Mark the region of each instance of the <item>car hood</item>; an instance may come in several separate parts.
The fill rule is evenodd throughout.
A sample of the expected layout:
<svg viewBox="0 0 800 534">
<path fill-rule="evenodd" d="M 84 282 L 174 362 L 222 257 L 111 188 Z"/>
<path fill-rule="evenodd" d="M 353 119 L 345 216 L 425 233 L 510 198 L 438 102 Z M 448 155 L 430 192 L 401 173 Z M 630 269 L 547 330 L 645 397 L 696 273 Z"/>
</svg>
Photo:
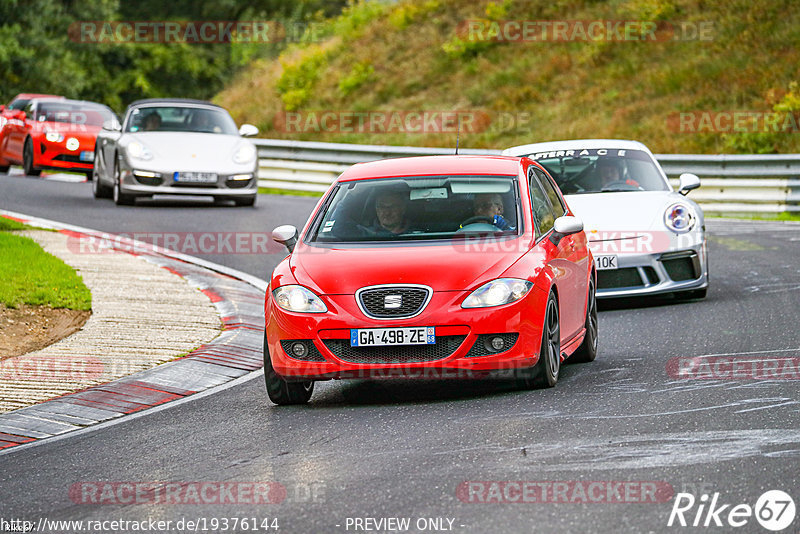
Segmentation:
<svg viewBox="0 0 800 534">
<path fill-rule="evenodd" d="M 565 195 L 567 202 L 574 214 L 582 219 L 588 236 L 591 230 L 606 231 L 666 230 L 663 220 L 665 209 L 674 203 L 681 201 L 687 203 L 684 197 L 677 193 L 662 191 L 642 192 L 633 192 L 603 193 L 575 195 Z"/>
<path fill-rule="evenodd" d="M 238 168 L 243 166 L 233 163 L 233 152 L 240 144 L 249 142 L 236 135 L 211 134 L 192 132 L 138 132 L 126 134 L 120 144 L 125 145 L 134 140 L 144 144 L 153 155 L 152 160 L 148 161 L 148 168 L 164 166 L 166 170 L 176 169 L 186 171 L 225 172 L 233 168 Z M 253 161 L 243 167 L 254 167 Z"/>
<path fill-rule="evenodd" d="M 383 284 L 421 284 L 430 286 L 436 291 L 461 291 L 498 277 L 522 256 L 516 250 L 527 249 L 522 242 L 525 238 L 521 237 L 512 241 L 478 244 L 453 243 L 446 245 L 421 245 L 402 247 L 329 248 L 313 247 L 300 244 L 290 258 L 290 266 L 296 281 L 321 294 L 353 294 L 362 287 Z"/>
<path fill-rule="evenodd" d="M 686 248 L 688 239 L 702 228 L 702 212 L 693 202 L 676 192 L 639 192 L 602 193 L 564 196 L 574 214 L 582 219 L 590 247 L 595 254 L 612 253 L 647 253 Z M 678 234 L 668 229 L 664 222 L 665 210 L 677 201 L 692 206 L 700 219 L 693 231 L 687 234 Z M 633 239 L 637 235 L 636 243 L 629 243 L 623 246 L 621 241 Z"/>
</svg>

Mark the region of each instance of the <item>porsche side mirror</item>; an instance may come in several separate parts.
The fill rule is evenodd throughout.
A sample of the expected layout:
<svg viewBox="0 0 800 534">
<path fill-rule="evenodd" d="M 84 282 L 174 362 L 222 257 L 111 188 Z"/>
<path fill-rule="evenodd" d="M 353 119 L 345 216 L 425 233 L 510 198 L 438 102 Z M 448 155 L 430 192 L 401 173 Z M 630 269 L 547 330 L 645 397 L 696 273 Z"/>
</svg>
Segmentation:
<svg viewBox="0 0 800 534">
<path fill-rule="evenodd" d="M 243 124 L 239 129 L 239 134 L 243 137 L 252 137 L 258 135 L 259 129 L 255 126 L 251 124 Z"/>
<path fill-rule="evenodd" d="M 685 196 L 688 192 L 694 189 L 699 188 L 701 184 L 699 177 L 693 174 L 689 173 L 682 173 L 679 178 L 679 193 Z"/>
<path fill-rule="evenodd" d="M 551 233 L 550 240 L 556 246 L 564 236 L 574 234 L 582 231 L 584 227 L 582 220 L 580 218 L 572 216 L 563 216 L 556 219 L 554 222 L 553 232 Z"/>
<path fill-rule="evenodd" d="M 103 123 L 102 128 L 104 130 L 115 132 L 117 132 L 121 131 L 121 126 L 117 121 L 113 120 L 108 120 Z"/>
<path fill-rule="evenodd" d="M 272 239 L 277 242 L 283 244 L 287 248 L 290 253 L 292 253 L 297 242 L 298 231 L 296 227 L 292 225 L 283 225 L 274 229 L 272 233 Z"/>
</svg>

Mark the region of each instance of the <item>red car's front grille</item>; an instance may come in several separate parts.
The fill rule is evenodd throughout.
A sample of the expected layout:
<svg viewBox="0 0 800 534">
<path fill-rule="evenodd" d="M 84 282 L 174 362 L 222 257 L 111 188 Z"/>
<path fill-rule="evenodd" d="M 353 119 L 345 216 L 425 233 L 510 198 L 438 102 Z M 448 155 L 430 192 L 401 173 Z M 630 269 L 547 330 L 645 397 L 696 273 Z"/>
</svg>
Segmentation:
<svg viewBox="0 0 800 534">
<path fill-rule="evenodd" d="M 453 335 L 451 336 L 437 336 L 435 344 L 427 345 L 384 346 L 374 347 L 350 347 L 350 339 L 328 339 L 322 340 L 327 348 L 339 359 L 350 363 L 365 364 L 417 363 L 434 361 L 446 358 L 453 354 L 467 337 L 463 335 Z"/>
<path fill-rule="evenodd" d="M 357 297 L 364 312 L 370 317 L 385 318 L 397 318 L 410 317 L 419 313 L 428 301 L 430 294 L 430 289 L 422 287 L 398 287 L 394 286 L 388 287 L 382 287 L 368 288 L 360 290 Z"/>
</svg>

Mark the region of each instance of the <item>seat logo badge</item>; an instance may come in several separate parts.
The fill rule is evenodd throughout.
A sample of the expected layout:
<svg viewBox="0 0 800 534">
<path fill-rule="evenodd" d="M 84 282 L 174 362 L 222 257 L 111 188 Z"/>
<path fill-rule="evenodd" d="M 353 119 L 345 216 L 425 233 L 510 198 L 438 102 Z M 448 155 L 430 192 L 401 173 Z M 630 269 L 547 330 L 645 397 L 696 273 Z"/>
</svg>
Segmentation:
<svg viewBox="0 0 800 534">
<path fill-rule="evenodd" d="M 384 309 L 397 309 L 401 307 L 402 303 L 402 295 L 386 295 L 384 299 Z"/>
</svg>

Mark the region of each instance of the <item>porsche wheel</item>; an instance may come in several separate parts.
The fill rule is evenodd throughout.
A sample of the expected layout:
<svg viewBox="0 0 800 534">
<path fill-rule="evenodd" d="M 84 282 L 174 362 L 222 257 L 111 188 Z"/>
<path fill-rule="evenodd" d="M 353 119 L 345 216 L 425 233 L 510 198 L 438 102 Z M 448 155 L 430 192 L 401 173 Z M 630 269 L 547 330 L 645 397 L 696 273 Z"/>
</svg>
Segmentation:
<svg viewBox="0 0 800 534">
<path fill-rule="evenodd" d="M 34 166 L 34 156 L 33 143 L 29 137 L 25 142 L 23 150 L 23 166 L 24 174 L 30 176 L 38 176 L 42 173 L 41 169 L 36 169 Z"/>
<path fill-rule="evenodd" d="M 94 167 L 92 172 L 93 176 L 92 180 L 92 190 L 94 198 L 98 199 L 101 198 L 110 198 L 112 194 L 111 188 L 101 183 L 99 176 L 97 173 L 97 161 L 95 157 Z"/>
<path fill-rule="evenodd" d="M 272 402 L 278 405 L 289 405 L 304 404 L 308 402 L 313 392 L 314 382 L 310 380 L 297 382 L 288 382 L 275 372 L 272 366 L 267 343 L 266 334 L 264 341 L 264 373 L 267 392 L 269 397 Z"/>
<path fill-rule="evenodd" d="M 120 184 L 121 178 L 121 173 L 118 160 L 115 159 L 114 172 L 114 183 L 112 191 L 112 196 L 116 205 L 134 205 L 134 197 L 122 193 Z"/>
</svg>

